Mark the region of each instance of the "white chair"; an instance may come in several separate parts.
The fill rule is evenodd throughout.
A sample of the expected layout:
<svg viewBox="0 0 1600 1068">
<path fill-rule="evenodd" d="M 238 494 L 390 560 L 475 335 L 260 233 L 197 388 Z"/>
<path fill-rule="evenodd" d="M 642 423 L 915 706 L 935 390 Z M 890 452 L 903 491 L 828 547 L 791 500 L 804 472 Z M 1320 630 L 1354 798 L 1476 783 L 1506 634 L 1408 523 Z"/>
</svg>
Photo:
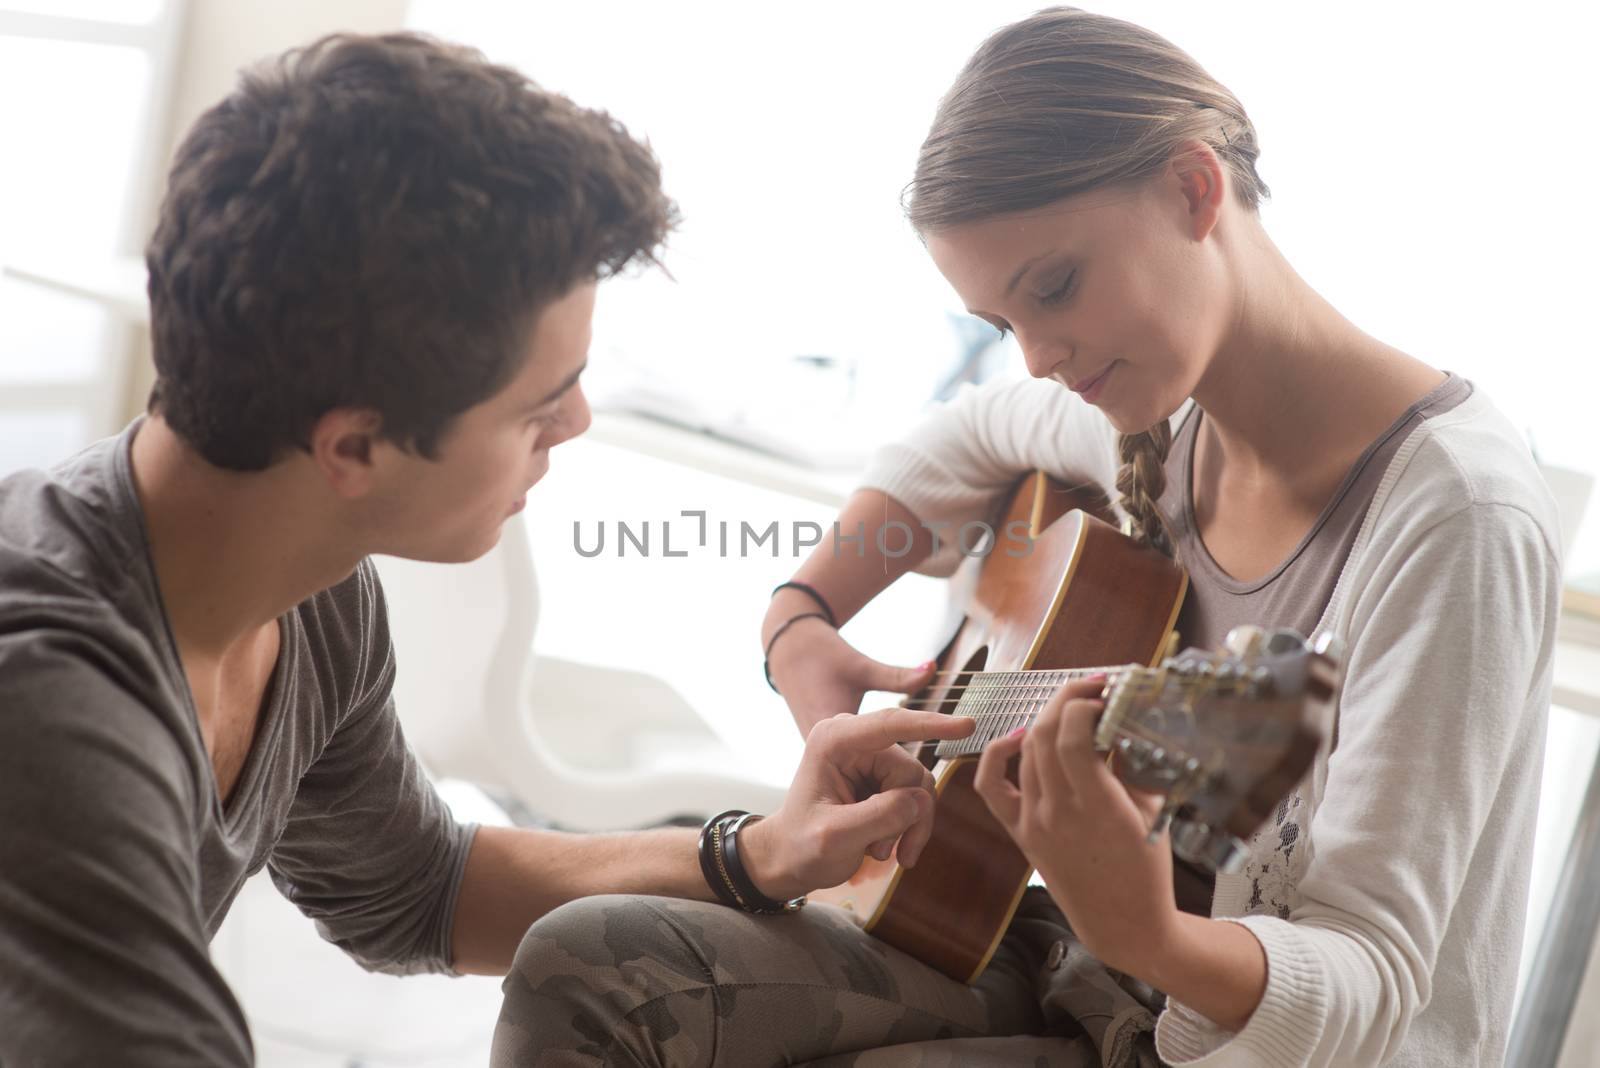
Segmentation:
<svg viewBox="0 0 1600 1068">
<path fill-rule="evenodd" d="M 506 522 L 497 547 L 469 564 L 443 565 L 383 557 L 374 558 L 384 586 L 398 665 L 394 694 L 408 740 L 434 775 L 470 780 L 525 817 L 567 829 L 598 831 L 655 825 L 680 817 L 701 817 L 733 806 L 768 813 L 782 803 L 783 789 L 733 772 L 740 762 L 677 691 L 655 675 L 535 654 L 534 645 L 539 613 L 538 583 L 522 516 Z"/>
</svg>

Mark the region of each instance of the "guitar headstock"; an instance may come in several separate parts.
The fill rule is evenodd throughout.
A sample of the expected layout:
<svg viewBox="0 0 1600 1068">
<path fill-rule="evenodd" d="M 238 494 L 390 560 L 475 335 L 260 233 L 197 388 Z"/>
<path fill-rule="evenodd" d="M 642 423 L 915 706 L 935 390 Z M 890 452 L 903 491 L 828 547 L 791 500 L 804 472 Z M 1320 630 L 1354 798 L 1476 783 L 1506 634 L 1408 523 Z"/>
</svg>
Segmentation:
<svg viewBox="0 0 1600 1068">
<path fill-rule="evenodd" d="M 1238 627 L 1217 651 L 1186 650 L 1153 668 L 1126 668 L 1107 685 L 1105 711 L 1096 732 L 1097 747 L 1115 753 L 1115 774 L 1130 786 L 1165 795 L 1167 801 L 1154 835 L 1172 822 L 1174 851 L 1189 861 L 1225 871 L 1240 857 L 1242 845 L 1309 769 L 1319 748 L 1340 681 L 1340 652 L 1334 640 L 1311 645 L 1295 631 Z"/>
</svg>

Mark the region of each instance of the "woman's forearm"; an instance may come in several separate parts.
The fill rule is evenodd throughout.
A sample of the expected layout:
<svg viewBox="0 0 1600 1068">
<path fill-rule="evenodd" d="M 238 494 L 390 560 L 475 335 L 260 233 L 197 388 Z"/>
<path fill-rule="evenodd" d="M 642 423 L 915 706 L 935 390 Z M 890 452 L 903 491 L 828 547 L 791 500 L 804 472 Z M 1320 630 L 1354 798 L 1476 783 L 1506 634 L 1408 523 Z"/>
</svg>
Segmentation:
<svg viewBox="0 0 1600 1068">
<path fill-rule="evenodd" d="M 1267 955 L 1260 942 L 1244 925 L 1179 912 L 1168 936 L 1152 949 L 1149 958 L 1125 969 L 1226 1030 L 1236 1032 L 1244 1028 L 1265 994 L 1268 971 Z"/>
<path fill-rule="evenodd" d="M 795 574 L 794 579 L 812 586 L 825 597 L 842 625 L 883 590 L 930 555 L 934 547 L 933 535 L 908 508 L 878 489 L 861 489 L 852 494 L 832 528 Z M 764 646 L 777 626 L 800 612 L 816 610 L 815 604 L 801 591 L 786 589 L 774 597 L 761 629 Z"/>
</svg>

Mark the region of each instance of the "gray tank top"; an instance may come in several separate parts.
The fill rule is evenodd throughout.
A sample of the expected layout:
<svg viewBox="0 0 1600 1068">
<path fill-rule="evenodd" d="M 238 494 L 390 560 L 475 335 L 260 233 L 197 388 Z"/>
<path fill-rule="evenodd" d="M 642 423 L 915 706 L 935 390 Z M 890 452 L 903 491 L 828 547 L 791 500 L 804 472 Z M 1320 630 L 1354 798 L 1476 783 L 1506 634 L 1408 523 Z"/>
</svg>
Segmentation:
<svg viewBox="0 0 1600 1068">
<path fill-rule="evenodd" d="M 1410 407 L 1360 455 L 1301 542 L 1279 564 L 1263 576 L 1244 583 L 1228 575 L 1208 552 L 1197 531 L 1193 495 L 1193 449 L 1204 413 L 1195 405 L 1178 428 L 1166 463 L 1167 487 L 1158 503 L 1171 526 L 1179 558 L 1189 573 L 1190 587 L 1178 620 L 1180 646 L 1215 647 L 1235 625 L 1250 623 L 1270 628 L 1291 627 L 1308 637 L 1322 617 L 1384 472 L 1401 444 L 1422 421 L 1452 410 L 1472 394 L 1471 382 L 1451 372 L 1445 381 Z"/>
</svg>

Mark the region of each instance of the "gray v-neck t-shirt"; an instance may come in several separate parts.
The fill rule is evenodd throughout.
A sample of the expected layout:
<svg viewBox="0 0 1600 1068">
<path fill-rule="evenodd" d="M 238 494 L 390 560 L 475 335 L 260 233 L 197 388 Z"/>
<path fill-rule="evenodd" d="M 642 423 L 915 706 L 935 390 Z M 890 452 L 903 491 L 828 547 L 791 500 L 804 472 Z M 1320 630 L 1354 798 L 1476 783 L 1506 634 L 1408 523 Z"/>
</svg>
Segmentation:
<svg viewBox="0 0 1600 1068">
<path fill-rule="evenodd" d="M 243 1014 L 209 957 L 208 944 L 246 878 L 267 865 L 278 888 L 363 967 L 396 973 L 450 970 L 451 919 L 474 828 L 454 821 L 405 743 L 390 694 L 395 669 L 381 589 L 371 562 L 280 618 L 281 644 L 251 748 L 228 803 L 223 805 L 157 586 L 128 456 L 137 423 L 47 472 L 22 471 L 0 484 L 0 1068 L 53 1064 L 249 1065 L 254 1057 Z"/>
</svg>

